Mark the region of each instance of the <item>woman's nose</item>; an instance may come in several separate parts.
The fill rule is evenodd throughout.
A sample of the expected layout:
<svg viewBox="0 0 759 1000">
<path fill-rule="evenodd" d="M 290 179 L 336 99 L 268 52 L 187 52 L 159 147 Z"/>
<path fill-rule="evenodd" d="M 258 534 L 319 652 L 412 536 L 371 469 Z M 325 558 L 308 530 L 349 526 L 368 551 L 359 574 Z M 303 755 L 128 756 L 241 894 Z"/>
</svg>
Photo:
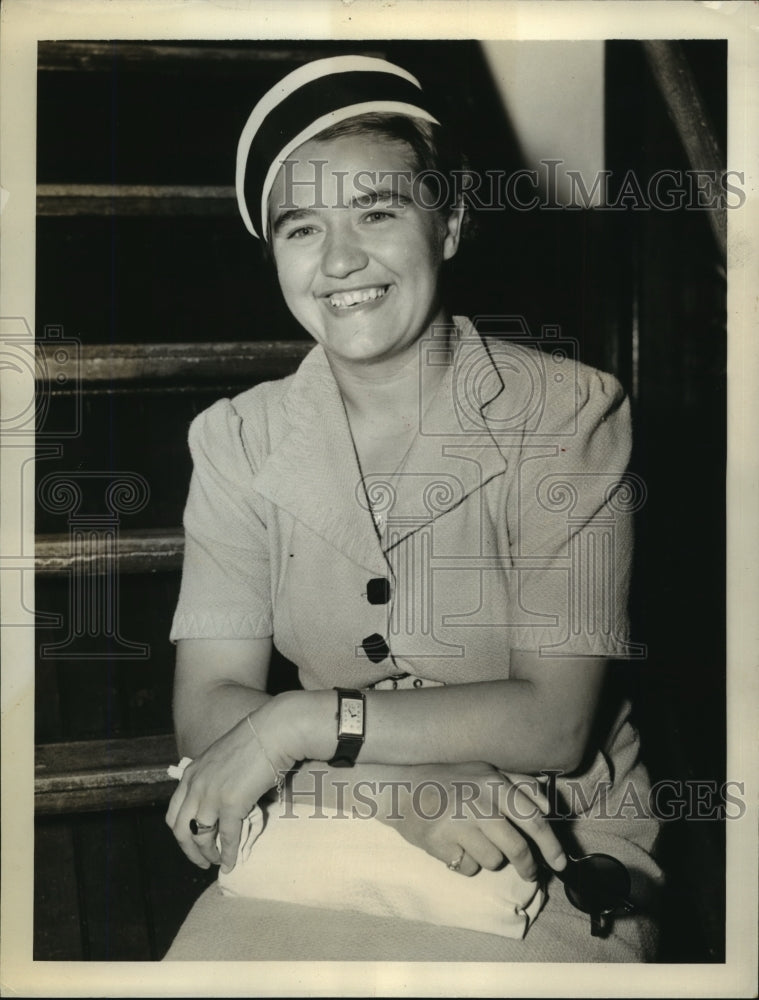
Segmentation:
<svg viewBox="0 0 759 1000">
<path fill-rule="evenodd" d="M 334 277 L 344 277 L 353 272 L 361 270 L 368 265 L 368 256 L 353 232 L 349 230 L 330 234 L 323 247 L 322 269 L 325 274 Z"/>
</svg>

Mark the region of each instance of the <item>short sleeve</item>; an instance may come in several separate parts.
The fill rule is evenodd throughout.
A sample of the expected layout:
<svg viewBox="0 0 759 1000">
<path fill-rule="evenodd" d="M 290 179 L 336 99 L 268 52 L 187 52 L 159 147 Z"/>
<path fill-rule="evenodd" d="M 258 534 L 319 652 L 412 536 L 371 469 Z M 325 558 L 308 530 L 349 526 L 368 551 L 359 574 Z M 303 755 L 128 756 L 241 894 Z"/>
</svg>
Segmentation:
<svg viewBox="0 0 759 1000">
<path fill-rule="evenodd" d="M 625 656 L 629 648 L 628 602 L 633 546 L 632 515 L 639 498 L 635 477 L 626 472 L 632 447 L 629 402 L 615 377 L 578 365 L 574 408 L 567 405 L 567 395 L 548 400 L 538 433 L 525 433 L 508 506 L 509 531 L 516 582 L 513 592 L 513 648 L 540 651 L 542 655 L 572 655 Z"/>
<path fill-rule="evenodd" d="M 184 516 L 185 547 L 180 594 L 170 635 L 172 642 L 184 638 L 258 638 L 272 635 L 269 544 L 262 500 L 254 488 L 254 470 L 243 443 L 241 418 L 229 400 L 221 400 L 193 420 L 189 434 L 189 445 L 193 461 L 193 471 Z"/>
</svg>

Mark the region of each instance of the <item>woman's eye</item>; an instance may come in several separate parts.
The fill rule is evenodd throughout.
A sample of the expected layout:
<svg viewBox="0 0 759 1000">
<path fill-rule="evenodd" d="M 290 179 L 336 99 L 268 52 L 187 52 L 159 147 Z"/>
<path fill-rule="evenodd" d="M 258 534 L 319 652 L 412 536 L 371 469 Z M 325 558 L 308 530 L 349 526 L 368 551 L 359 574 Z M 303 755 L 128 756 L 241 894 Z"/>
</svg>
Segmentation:
<svg viewBox="0 0 759 1000">
<path fill-rule="evenodd" d="M 289 232 L 286 239 L 302 239 L 312 234 L 315 230 L 313 226 L 303 226 Z"/>
<path fill-rule="evenodd" d="M 393 217 L 392 213 L 380 210 L 376 210 L 369 213 L 365 216 L 365 220 L 372 223 L 380 222 Z"/>
</svg>

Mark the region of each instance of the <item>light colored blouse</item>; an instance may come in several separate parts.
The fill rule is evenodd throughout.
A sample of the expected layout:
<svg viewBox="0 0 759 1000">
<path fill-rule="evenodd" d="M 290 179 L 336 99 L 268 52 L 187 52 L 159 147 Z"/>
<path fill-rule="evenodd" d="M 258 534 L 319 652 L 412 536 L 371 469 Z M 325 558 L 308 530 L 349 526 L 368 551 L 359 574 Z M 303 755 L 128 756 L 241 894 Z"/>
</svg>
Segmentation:
<svg viewBox="0 0 759 1000">
<path fill-rule="evenodd" d="M 221 400 L 195 418 L 188 437 L 195 467 L 184 518 L 186 541 L 182 587 L 170 638 L 273 636 L 279 650 L 298 666 L 304 688 L 361 687 L 404 674 L 444 684 L 507 678 L 510 649 L 537 650 L 560 661 L 562 655 L 625 655 L 630 651 L 626 610 L 635 483 L 625 475 L 631 440 L 628 403 L 616 378 L 573 361 L 564 350 L 540 351 L 509 340 L 483 339 L 467 320 L 455 319 L 455 331 L 436 331 L 419 345 L 426 363 L 448 365 L 434 398 L 419 400 L 419 430 L 399 470 L 360 470 L 341 396 L 322 347 L 315 346 L 292 377 L 255 386 L 231 400 Z"/>
<path fill-rule="evenodd" d="M 540 351 L 515 340 L 482 338 L 468 320 L 455 318 L 455 329 L 436 330 L 419 344 L 425 362 L 447 368 L 432 399 L 419 399 L 419 429 L 399 469 L 360 469 L 343 402 L 323 349 L 315 346 L 292 377 L 258 385 L 232 399 L 219 401 L 194 419 L 189 436 L 194 468 L 184 519 L 186 541 L 183 579 L 170 638 L 250 638 L 272 636 L 279 650 L 297 665 L 304 689 L 457 683 L 509 678 L 510 649 L 538 650 L 561 667 L 562 656 L 634 656 L 642 651 L 629 642 L 626 604 L 632 552 L 631 515 L 644 493 L 626 471 L 631 445 L 629 405 L 617 379 L 574 361 L 565 343 Z M 645 899 L 662 877 L 651 853 L 659 826 L 648 806 L 649 782 L 626 700 L 607 708 L 600 739 L 579 775 L 556 779 L 575 852 L 605 851 L 630 866 L 634 893 Z M 576 913 L 567 915 L 583 942 L 590 931 Z M 639 934 L 637 918 L 627 918 L 624 926 Z"/>
</svg>

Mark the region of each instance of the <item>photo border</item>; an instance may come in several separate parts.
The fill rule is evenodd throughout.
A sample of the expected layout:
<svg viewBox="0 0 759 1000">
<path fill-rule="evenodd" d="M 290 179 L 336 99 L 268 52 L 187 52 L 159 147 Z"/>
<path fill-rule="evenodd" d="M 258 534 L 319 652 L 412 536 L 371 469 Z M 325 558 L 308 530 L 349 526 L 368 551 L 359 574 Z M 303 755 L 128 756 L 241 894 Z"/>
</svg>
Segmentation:
<svg viewBox="0 0 759 1000">
<path fill-rule="evenodd" d="M 726 963 L 693 965 L 509 964 L 445 963 L 224 963 L 222 985 L 216 963 L 34 962 L 31 957 L 33 918 L 34 628 L 8 628 L 2 630 L 2 892 L 0 974 L 5 994 L 23 996 L 322 996 L 497 996 L 756 996 L 757 836 L 753 804 L 757 801 L 756 733 L 759 729 L 757 651 L 759 465 L 756 441 L 759 424 L 759 345 L 756 290 L 759 207 L 757 135 L 747 123 L 759 121 L 759 7 L 751 2 L 713 3 L 620 0 L 521 2 L 506 0 L 404 0 L 379 4 L 364 0 L 288 0 L 287 4 L 254 0 L 4 0 L 0 47 L 2 229 L 0 233 L 0 317 L 24 317 L 33 343 L 35 295 L 35 187 L 37 41 L 45 39 L 120 39 L 497 38 L 501 39 L 728 38 L 728 168 L 745 171 L 746 203 L 728 217 L 728 465 L 727 469 L 728 637 L 728 777 L 745 781 L 746 817 L 727 825 L 727 886 Z M 33 490 L 22 497 L 15 477 L 21 455 L 33 456 L 34 440 L 5 440 L 0 454 L 2 553 L 33 568 Z M 13 413 L 28 389 L 4 378 L 3 414 Z M 14 597 L 7 573 L 0 572 L 2 607 L 6 617 Z"/>
</svg>

